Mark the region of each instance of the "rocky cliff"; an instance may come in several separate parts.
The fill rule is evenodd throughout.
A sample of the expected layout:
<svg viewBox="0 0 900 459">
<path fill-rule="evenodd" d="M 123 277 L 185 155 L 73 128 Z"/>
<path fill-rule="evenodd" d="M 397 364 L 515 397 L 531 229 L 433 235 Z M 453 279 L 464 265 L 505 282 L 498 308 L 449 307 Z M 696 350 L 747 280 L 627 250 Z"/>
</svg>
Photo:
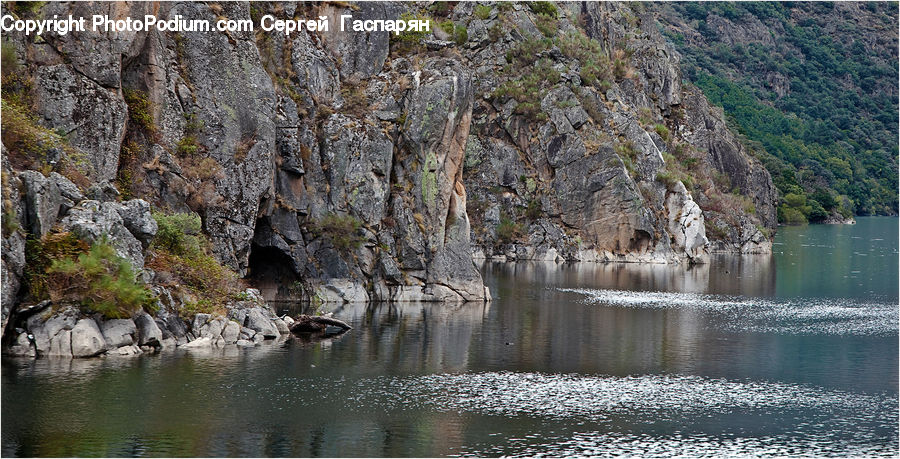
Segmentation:
<svg viewBox="0 0 900 459">
<path fill-rule="evenodd" d="M 702 262 L 710 251 L 741 252 L 768 252 L 775 224 L 774 189 L 769 175 L 727 129 L 721 112 L 711 107 L 698 89 L 682 85 L 678 53 L 660 37 L 654 15 L 637 4 L 563 4 L 547 13 L 522 4 L 467 23 L 474 30 L 462 53 L 471 60 L 479 85 L 473 132 L 467 143 L 466 175 L 470 193 L 470 217 L 476 221 L 474 239 L 484 256 L 503 259 Z M 454 10 L 453 19 L 461 23 L 472 17 L 474 5 L 464 4 Z"/>
<path fill-rule="evenodd" d="M 769 175 L 744 149 L 697 88 L 682 84 L 678 53 L 660 37 L 654 16 L 640 8 L 608 3 L 397 4 L 389 3 L 51 3 L 30 8 L 4 6 L 3 13 L 25 18 L 105 15 L 121 18 L 153 14 L 161 18 L 236 19 L 330 17 L 329 32 L 143 32 L 47 34 L 38 39 L 11 33 L 3 39 L 3 172 L 3 317 L 20 302 L 37 302 L 25 268 L 29 242 L 71 233 L 89 245 L 104 240 L 136 268 L 142 282 L 178 291 L 179 266 L 163 263 L 154 248 L 160 245 L 153 213 L 199 215 L 209 254 L 271 299 L 302 298 L 315 302 L 368 301 L 482 301 L 490 298 L 472 258 L 702 263 L 710 251 L 767 252 L 775 224 L 774 191 Z M 358 19 L 431 18 L 430 33 L 340 32 L 337 24 L 342 13 Z M 189 295 L 172 304 L 199 304 Z"/>
</svg>

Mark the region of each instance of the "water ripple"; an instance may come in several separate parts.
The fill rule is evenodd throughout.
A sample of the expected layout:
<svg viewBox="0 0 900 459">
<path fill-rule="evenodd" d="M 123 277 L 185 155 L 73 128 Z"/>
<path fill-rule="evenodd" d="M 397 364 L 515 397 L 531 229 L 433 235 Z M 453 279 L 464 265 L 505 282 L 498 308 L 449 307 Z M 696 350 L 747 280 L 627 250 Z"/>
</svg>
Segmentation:
<svg viewBox="0 0 900 459">
<path fill-rule="evenodd" d="M 632 308 L 673 309 L 696 310 L 725 317 L 729 320 L 723 324 L 727 328 L 744 331 L 770 332 L 790 334 L 872 335 L 895 335 L 898 330 L 898 308 L 897 304 L 873 303 L 862 303 L 845 299 L 823 298 L 809 298 L 782 300 L 687 293 L 659 292 L 641 292 L 617 290 L 564 288 L 558 290 L 585 295 L 585 302 Z"/>
<path fill-rule="evenodd" d="M 297 389 L 288 392 L 310 394 L 310 400 L 294 400 L 301 405 L 321 401 L 330 394 L 343 394 L 332 402 L 352 410 L 387 412 L 395 411 L 456 413 L 462 416 L 475 415 L 509 418 L 528 417 L 589 431 L 562 434 L 540 430 L 503 439 L 469 443 L 452 454 L 484 456 L 508 455 L 537 456 L 603 455 L 614 454 L 714 456 L 729 455 L 897 455 L 898 405 L 896 394 L 871 394 L 840 391 L 802 385 L 762 381 L 738 381 L 682 375 L 606 376 L 504 372 L 420 375 L 321 381 L 324 391 L 310 390 L 308 382 L 296 379 Z M 739 418 L 743 423 L 726 422 Z M 291 386 L 287 379 L 280 386 Z"/>
</svg>

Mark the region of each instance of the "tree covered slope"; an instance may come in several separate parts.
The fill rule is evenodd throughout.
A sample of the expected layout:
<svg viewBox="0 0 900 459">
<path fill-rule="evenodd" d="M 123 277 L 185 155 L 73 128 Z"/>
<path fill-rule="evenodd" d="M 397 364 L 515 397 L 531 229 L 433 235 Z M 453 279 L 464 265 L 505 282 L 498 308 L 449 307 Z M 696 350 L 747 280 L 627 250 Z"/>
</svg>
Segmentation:
<svg viewBox="0 0 900 459">
<path fill-rule="evenodd" d="M 690 3 L 660 5 L 660 19 L 664 32 L 683 55 L 682 66 L 685 78 L 701 88 L 712 103 L 723 107 L 728 117 L 769 170 L 781 196 L 778 214 L 781 222 L 823 221 L 831 214 L 896 214 L 898 209 L 898 107 L 897 2 L 879 3 L 732 2 Z"/>
</svg>

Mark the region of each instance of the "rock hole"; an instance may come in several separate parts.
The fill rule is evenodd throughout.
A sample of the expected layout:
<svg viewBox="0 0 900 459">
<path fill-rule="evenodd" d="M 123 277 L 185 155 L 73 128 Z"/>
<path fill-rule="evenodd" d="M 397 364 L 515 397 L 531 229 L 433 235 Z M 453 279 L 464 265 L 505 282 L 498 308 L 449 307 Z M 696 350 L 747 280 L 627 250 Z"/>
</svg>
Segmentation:
<svg viewBox="0 0 900 459">
<path fill-rule="evenodd" d="M 258 220 L 248 262 L 248 271 L 245 278 L 252 287 L 259 289 L 263 297 L 270 302 L 295 302 L 301 300 L 302 290 L 299 283 L 301 279 L 296 269 L 297 263 L 291 256 L 290 247 L 279 234 L 273 231 L 266 218 Z"/>
</svg>

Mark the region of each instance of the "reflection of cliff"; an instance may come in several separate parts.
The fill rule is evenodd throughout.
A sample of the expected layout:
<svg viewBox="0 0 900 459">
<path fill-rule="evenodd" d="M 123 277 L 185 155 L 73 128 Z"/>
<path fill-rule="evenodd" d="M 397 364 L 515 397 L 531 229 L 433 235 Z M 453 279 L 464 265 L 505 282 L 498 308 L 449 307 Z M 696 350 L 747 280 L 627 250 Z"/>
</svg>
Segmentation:
<svg viewBox="0 0 900 459">
<path fill-rule="evenodd" d="M 579 297 L 561 292 L 557 288 L 577 288 L 658 291 L 766 297 L 774 294 L 775 282 L 774 267 L 770 257 L 714 257 L 708 265 L 683 266 L 640 264 L 591 264 L 579 263 L 559 266 L 554 263 L 527 262 L 490 264 L 484 267 L 485 279 L 497 299 L 483 327 L 481 350 L 473 367 L 522 371 L 593 372 L 624 375 L 663 368 L 667 371 L 680 371 L 693 368 L 703 353 L 716 352 L 715 333 L 723 327 L 715 318 L 701 311 L 688 309 L 646 309 L 583 303 Z"/>
<path fill-rule="evenodd" d="M 434 304 L 428 303 L 369 304 L 361 303 L 347 303 L 335 309 L 333 314 L 353 325 L 352 338 L 343 341 L 341 353 L 367 357 L 363 361 L 376 364 L 401 372 L 417 372 L 422 371 L 447 372 L 466 371 L 472 341 L 481 331 L 482 325 L 491 308 L 490 303 Z"/>
<path fill-rule="evenodd" d="M 710 263 L 698 265 L 676 265 L 617 263 L 577 263 L 560 265 L 550 262 L 489 263 L 486 269 L 514 282 L 523 281 L 572 288 L 581 288 L 588 284 L 592 288 L 623 290 L 658 291 L 736 295 L 755 297 L 769 297 L 775 294 L 775 265 L 771 255 L 726 255 L 712 254 Z"/>
</svg>

